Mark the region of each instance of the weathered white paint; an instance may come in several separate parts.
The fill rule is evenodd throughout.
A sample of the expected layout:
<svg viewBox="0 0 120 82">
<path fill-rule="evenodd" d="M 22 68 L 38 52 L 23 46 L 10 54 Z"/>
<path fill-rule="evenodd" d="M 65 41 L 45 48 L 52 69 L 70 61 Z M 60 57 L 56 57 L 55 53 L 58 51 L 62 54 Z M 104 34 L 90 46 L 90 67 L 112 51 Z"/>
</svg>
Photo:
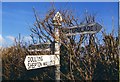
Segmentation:
<svg viewBox="0 0 120 82">
<path fill-rule="evenodd" d="M 51 66 L 55 65 L 59 65 L 60 64 L 59 60 L 60 62 L 60 58 L 59 55 L 30 55 L 26 56 L 24 63 L 27 70 L 35 69 L 40 68 Z"/>
</svg>

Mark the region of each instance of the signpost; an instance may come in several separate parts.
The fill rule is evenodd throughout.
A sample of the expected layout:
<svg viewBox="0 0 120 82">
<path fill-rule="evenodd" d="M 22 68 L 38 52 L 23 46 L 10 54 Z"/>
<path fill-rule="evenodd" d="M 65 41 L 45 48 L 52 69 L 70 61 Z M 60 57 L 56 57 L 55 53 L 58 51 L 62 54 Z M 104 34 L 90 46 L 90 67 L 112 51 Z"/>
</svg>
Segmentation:
<svg viewBox="0 0 120 82">
<path fill-rule="evenodd" d="M 40 68 L 51 66 L 55 65 L 56 67 L 55 74 L 56 82 L 60 82 L 60 45 L 59 30 L 61 29 L 63 33 L 67 36 L 71 36 L 79 34 L 93 34 L 99 32 L 102 28 L 103 27 L 99 24 L 95 22 L 87 24 L 85 24 L 77 26 L 68 27 L 64 28 L 60 28 L 62 20 L 62 17 L 60 13 L 58 11 L 55 15 L 55 17 L 53 19 L 55 39 L 54 38 L 55 45 L 53 46 L 49 46 L 49 43 L 41 44 L 37 44 L 32 47 L 34 48 L 34 46 L 38 46 L 38 49 L 34 49 L 29 50 L 30 52 L 41 51 L 50 51 L 54 49 L 53 53 L 55 55 L 30 55 L 26 56 L 25 60 L 24 62 L 27 70 L 35 69 Z M 40 45 L 48 45 L 44 47 L 43 47 Z M 53 49 L 51 49 L 52 47 Z M 42 49 L 39 49 L 40 48 Z"/>
<path fill-rule="evenodd" d="M 60 60 L 59 57 L 60 59 L 59 55 L 29 55 L 27 56 L 26 57 L 24 63 L 27 70 L 35 69 L 40 68 L 51 66 L 55 65 L 59 65 L 60 62 L 58 61 Z"/>
</svg>

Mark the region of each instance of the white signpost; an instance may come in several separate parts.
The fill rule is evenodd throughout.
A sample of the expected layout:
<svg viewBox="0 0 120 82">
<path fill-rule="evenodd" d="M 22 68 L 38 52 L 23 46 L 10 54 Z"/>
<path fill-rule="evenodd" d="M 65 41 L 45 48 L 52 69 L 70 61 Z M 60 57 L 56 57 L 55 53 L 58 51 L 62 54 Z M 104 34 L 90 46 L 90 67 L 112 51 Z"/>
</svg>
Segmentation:
<svg viewBox="0 0 120 82">
<path fill-rule="evenodd" d="M 60 13 L 58 11 L 55 15 L 55 17 L 53 18 L 55 29 L 54 28 L 55 32 L 55 37 L 54 42 L 55 40 L 55 46 L 54 55 L 30 55 L 26 56 L 25 61 L 24 61 L 26 69 L 28 70 L 40 68 L 51 66 L 55 65 L 56 67 L 55 74 L 56 82 L 60 82 L 60 47 L 59 42 L 60 44 L 59 32 L 59 28 L 61 27 L 62 17 Z M 92 23 L 84 25 L 75 26 L 71 27 L 61 28 L 61 29 L 64 34 L 68 36 L 72 36 L 78 34 L 93 34 L 99 32 L 102 28 L 103 27 L 99 24 L 94 22 L 95 23 Z M 49 51 L 52 49 L 48 48 L 45 47 L 45 49 L 39 49 L 29 50 L 30 52 L 41 51 Z M 37 46 L 43 45 L 44 44 L 41 44 Z"/>
<path fill-rule="evenodd" d="M 30 55 L 26 56 L 24 63 L 27 70 L 35 69 L 40 68 L 51 66 L 55 65 L 59 65 L 60 64 L 59 60 L 60 62 L 60 58 L 59 55 Z"/>
</svg>

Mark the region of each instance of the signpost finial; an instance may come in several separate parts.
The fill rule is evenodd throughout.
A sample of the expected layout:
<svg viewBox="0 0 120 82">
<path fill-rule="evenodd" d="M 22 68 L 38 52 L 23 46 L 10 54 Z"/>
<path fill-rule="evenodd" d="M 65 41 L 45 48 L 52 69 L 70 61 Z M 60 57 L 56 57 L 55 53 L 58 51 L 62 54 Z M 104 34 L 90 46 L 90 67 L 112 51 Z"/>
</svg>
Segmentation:
<svg viewBox="0 0 120 82">
<path fill-rule="evenodd" d="M 58 11 L 53 18 L 53 21 L 54 25 L 61 26 L 62 18 L 62 16 Z"/>
</svg>

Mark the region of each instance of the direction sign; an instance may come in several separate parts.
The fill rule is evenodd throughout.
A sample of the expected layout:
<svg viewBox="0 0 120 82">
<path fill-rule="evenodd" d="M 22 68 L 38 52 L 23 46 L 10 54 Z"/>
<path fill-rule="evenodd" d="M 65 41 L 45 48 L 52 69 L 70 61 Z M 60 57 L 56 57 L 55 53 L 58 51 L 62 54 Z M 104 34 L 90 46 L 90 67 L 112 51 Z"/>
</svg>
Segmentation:
<svg viewBox="0 0 120 82">
<path fill-rule="evenodd" d="M 48 49 L 28 49 L 29 52 L 38 52 L 47 51 L 51 51 L 49 47 Z"/>
<path fill-rule="evenodd" d="M 103 27 L 99 24 L 94 22 L 95 23 L 86 24 L 85 26 L 85 24 L 78 26 L 69 27 L 65 28 L 61 28 L 63 33 L 64 33 L 68 36 L 79 34 L 93 34 L 99 32 L 102 28 Z"/>
<path fill-rule="evenodd" d="M 28 49 L 29 52 L 41 52 L 44 51 L 42 52 L 47 51 L 51 51 L 51 50 L 53 47 L 53 43 L 40 43 L 38 44 L 34 44 L 29 46 Z"/>
<path fill-rule="evenodd" d="M 30 55 L 26 56 L 24 63 L 27 70 L 35 69 L 40 68 L 51 66 L 55 65 L 59 65 L 60 64 L 59 60 L 60 62 L 60 58 L 59 55 Z"/>
<path fill-rule="evenodd" d="M 51 43 L 40 43 L 38 44 L 34 44 L 29 46 L 28 48 L 31 49 L 47 49 L 51 47 L 52 46 Z"/>
</svg>

